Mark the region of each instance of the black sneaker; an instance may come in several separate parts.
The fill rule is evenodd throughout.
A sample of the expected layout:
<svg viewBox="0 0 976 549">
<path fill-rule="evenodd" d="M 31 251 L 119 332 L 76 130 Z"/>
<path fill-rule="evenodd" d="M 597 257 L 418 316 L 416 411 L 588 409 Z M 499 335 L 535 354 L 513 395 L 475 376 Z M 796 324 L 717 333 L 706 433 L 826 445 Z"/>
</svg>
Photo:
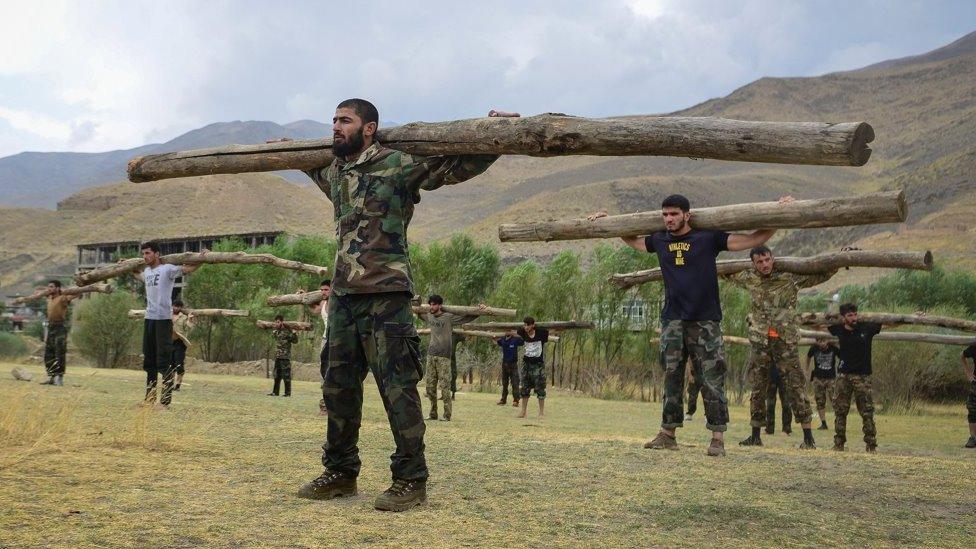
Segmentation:
<svg viewBox="0 0 976 549">
<path fill-rule="evenodd" d="M 378 496 L 374 503 L 374 508 L 378 510 L 398 512 L 407 510 L 413 507 L 418 506 L 426 502 L 426 480 L 414 480 L 394 479 L 391 487 Z"/>
<path fill-rule="evenodd" d="M 976 448 L 976 436 L 971 436 L 965 445 L 965 448 Z"/>
<path fill-rule="evenodd" d="M 357 493 L 357 479 L 334 471 L 325 470 L 320 476 L 312 481 L 301 486 L 298 492 L 298 496 L 302 498 L 320 500 L 331 499 L 340 497 L 355 496 Z"/>
<path fill-rule="evenodd" d="M 763 446 L 761 438 L 755 437 L 750 436 L 738 443 L 741 446 Z"/>
</svg>

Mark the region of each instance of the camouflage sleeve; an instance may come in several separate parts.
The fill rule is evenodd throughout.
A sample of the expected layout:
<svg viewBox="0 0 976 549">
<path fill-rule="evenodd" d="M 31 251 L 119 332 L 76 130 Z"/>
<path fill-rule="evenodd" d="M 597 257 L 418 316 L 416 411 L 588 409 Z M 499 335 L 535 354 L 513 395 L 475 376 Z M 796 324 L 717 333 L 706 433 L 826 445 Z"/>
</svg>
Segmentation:
<svg viewBox="0 0 976 549">
<path fill-rule="evenodd" d="M 500 156 L 496 155 L 469 155 L 431 156 L 427 157 L 404 154 L 404 165 L 407 178 L 408 187 L 412 190 L 433 190 L 445 185 L 453 185 L 470 179 L 484 172 Z"/>
<path fill-rule="evenodd" d="M 828 271 L 828 272 L 805 275 L 793 275 L 795 284 L 800 288 L 807 288 L 819 285 L 833 277 L 837 272 L 837 270 Z"/>
<path fill-rule="evenodd" d="M 724 275 L 720 275 L 723 279 L 732 284 L 738 287 L 743 288 L 747 288 L 747 285 L 745 283 L 745 277 L 748 271 L 740 271 L 740 272 Z"/>
<path fill-rule="evenodd" d="M 326 172 L 329 166 L 325 166 L 305 171 L 303 172 L 310 177 L 313 181 L 331 202 L 332 199 L 331 194 L 331 185 L 326 176 Z"/>
<path fill-rule="evenodd" d="M 293 344 L 299 343 L 298 342 L 298 336 L 296 332 L 292 331 L 289 336 L 289 342 Z"/>
</svg>

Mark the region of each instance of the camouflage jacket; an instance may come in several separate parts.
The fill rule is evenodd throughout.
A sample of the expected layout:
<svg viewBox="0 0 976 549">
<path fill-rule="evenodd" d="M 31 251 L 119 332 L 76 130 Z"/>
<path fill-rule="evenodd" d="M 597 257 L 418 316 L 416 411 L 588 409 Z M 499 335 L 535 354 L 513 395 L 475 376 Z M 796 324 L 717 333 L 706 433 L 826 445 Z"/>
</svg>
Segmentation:
<svg viewBox="0 0 976 549">
<path fill-rule="evenodd" d="M 333 278 L 332 292 L 337 295 L 391 292 L 413 292 L 408 254 L 407 229 L 420 198 L 420 190 L 430 190 L 464 181 L 484 172 L 498 157 L 494 155 L 472 155 L 423 157 L 392 150 L 375 143 L 354 160 L 346 162 L 338 158 L 329 166 L 311 170 L 307 173 L 333 203 L 338 247 Z"/>
<path fill-rule="evenodd" d="M 286 328 L 279 330 L 277 329 L 273 330 L 272 334 L 275 342 L 275 359 L 290 359 L 291 346 L 299 341 L 296 333 Z"/>
<path fill-rule="evenodd" d="M 750 292 L 751 306 L 748 318 L 750 341 L 754 343 L 767 344 L 770 329 L 774 330 L 784 342 L 795 344 L 799 341 L 799 323 L 796 309 L 798 291 L 803 288 L 815 286 L 831 278 L 837 271 L 807 275 L 789 273 L 775 270 L 767 277 L 763 277 L 753 268 L 723 277 L 733 284 Z"/>
</svg>

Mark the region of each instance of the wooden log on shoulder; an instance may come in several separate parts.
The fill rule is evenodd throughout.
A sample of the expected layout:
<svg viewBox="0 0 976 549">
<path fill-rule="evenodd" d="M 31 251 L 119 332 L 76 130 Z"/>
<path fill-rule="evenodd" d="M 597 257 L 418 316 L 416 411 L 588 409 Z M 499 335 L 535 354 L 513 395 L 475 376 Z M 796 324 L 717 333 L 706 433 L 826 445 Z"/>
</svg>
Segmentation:
<svg viewBox="0 0 976 549">
<path fill-rule="evenodd" d="M 274 307 L 290 305 L 313 305 L 323 301 L 323 295 L 321 289 L 309 292 L 290 294 L 277 295 L 268 297 L 266 303 L 269 307 Z"/>
<path fill-rule="evenodd" d="M 328 268 L 284 259 L 266 253 L 252 254 L 242 252 L 187 252 L 183 253 L 165 255 L 160 258 L 162 263 L 177 265 L 220 264 L 264 264 L 286 269 L 309 273 L 322 276 L 328 273 Z M 133 258 L 122 261 L 117 264 L 92 270 L 75 276 L 75 280 L 78 285 L 82 286 L 120 276 L 126 273 L 136 271 L 145 267 L 145 261 L 141 258 Z"/>
<path fill-rule="evenodd" d="M 391 148 L 418 155 L 475 154 L 509 154 L 545 157 L 566 155 L 643 156 L 673 156 L 737 161 L 845 166 L 863 166 L 872 153 L 868 145 L 874 138 L 873 128 L 865 122 L 830 123 L 745 121 L 706 117 L 635 116 L 599 119 L 591 119 L 554 113 L 526 117 L 490 117 L 434 123 L 417 122 L 377 131 L 377 140 Z M 250 145 L 237 145 L 136 157 L 128 163 L 128 177 L 133 183 L 180 177 L 285 170 L 308 170 L 329 165 L 334 158 L 331 138 Z"/>
<path fill-rule="evenodd" d="M 312 324 L 308 322 L 292 321 L 284 321 L 283 324 L 285 328 L 294 331 L 311 331 L 313 328 Z M 256 320 L 256 326 L 261 329 L 275 329 L 275 321 Z"/>
<path fill-rule="evenodd" d="M 903 190 L 896 190 L 863 195 L 792 201 L 788 203 L 772 202 L 751 203 L 692 209 L 690 223 L 694 228 L 731 231 L 740 230 L 834 227 L 899 222 L 904 221 L 908 213 Z M 499 239 L 504 242 L 550 241 L 641 236 L 665 230 L 661 210 L 607 216 L 591 220 L 584 218 L 565 220 L 504 224 L 498 227 Z"/>
<path fill-rule="evenodd" d="M 442 311 L 449 313 L 464 316 L 514 316 L 518 313 L 516 309 L 511 309 L 488 307 L 483 309 L 477 306 L 442 305 Z M 425 304 L 412 307 L 413 312 L 418 315 L 430 313 L 430 306 Z"/>
<path fill-rule="evenodd" d="M 895 341 L 969 346 L 968 345 L 976 344 L 976 336 L 965 336 L 942 334 L 911 332 L 904 332 L 884 331 L 874 336 L 874 341 Z M 823 332 L 806 330 L 800 330 L 801 341 L 818 338 L 822 338 L 830 340 L 837 340 L 834 336 L 827 332 Z"/>
<path fill-rule="evenodd" d="M 964 331 L 976 332 L 976 321 L 944 316 L 873 312 L 858 312 L 859 321 L 876 323 L 888 325 L 920 325 L 933 326 Z M 800 323 L 810 326 L 818 326 L 843 324 L 843 316 L 833 313 L 800 313 Z"/>
<path fill-rule="evenodd" d="M 184 308 L 183 312 L 196 317 L 246 317 L 250 316 L 250 312 L 246 310 L 218 309 L 213 308 L 207 309 L 194 309 Z M 128 310 L 128 316 L 131 318 L 143 318 L 145 315 L 145 309 Z"/>
<path fill-rule="evenodd" d="M 775 257 L 775 268 L 782 271 L 800 274 L 813 274 L 827 272 L 848 267 L 874 267 L 919 270 L 932 270 L 933 258 L 931 251 L 919 252 L 899 252 L 856 250 L 849 251 L 829 252 L 807 257 Z M 624 289 L 643 283 L 662 280 L 663 276 L 660 267 L 630 273 L 614 274 L 609 280 L 619 287 Z M 719 276 L 726 276 L 752 268 L 752 262 L 748 259 L 716 261 Z"/>
<path fill-rule="evenodd" d="M 95 284 L 86 286 L 71 286 L 62 288 L 61 295 L 76 296 L 91 293 L 100 293 L 109 294 L 114 291 L 114 287 L 108 284 Z M 12 300 L 12 304 L 22 304 L 48 297 L 52 294 L 47 288 L 43 288 L 30 295 L 18 297 Z"/>
<path fill-rule="evenodd" d="M 451 331 L 455 334 L 471 337 L 477 337 L 497 339 L 505 336 L 505 332 L 495 332 L 479 330 L 473 330 L 460 328 L 456 328 Z M 417 330 L 419 335 L 430 335 L 430 328 L 421 328 Z M 559 337 L 550 334 L 547 340 L 554 342 L 559 341 Z"/>
<path fill-rule="evenodd" d="M 564 330 L 562 329 L 594 329 L 596 325 L 592 322 L 576 321 L 537 321 L 536 326 L 540 328 Z M 525 327 L 523 322 L 487 322 L 485 323 L 476 323 L 464 324 L 465 328 L 477 330 L 513 330 Z"/>
</svg>

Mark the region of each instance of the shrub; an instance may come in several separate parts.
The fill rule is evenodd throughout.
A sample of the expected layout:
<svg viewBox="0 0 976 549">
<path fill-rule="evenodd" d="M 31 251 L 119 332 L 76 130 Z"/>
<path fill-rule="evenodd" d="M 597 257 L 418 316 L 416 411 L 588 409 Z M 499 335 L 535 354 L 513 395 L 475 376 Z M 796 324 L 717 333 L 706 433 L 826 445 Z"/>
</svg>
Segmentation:
<svg viewBox="0 0 976 549">
<path fill-rule="evenodd" d="M 94 362 L 97 367 L 116 368 L 120 366 L 125 356 L 133 352 L 137 347 L 137 338 L 140 331 L 140 323 L 126 316 L 129 310 L 138 307 L 138 303 L 132 295 L 122 290 L 111 294 L 99 294 L 78 303 L 74 312 L 73 326 L 70 335 L 71 341 L 78 349 L 82 355 Z"/>
</svg>

